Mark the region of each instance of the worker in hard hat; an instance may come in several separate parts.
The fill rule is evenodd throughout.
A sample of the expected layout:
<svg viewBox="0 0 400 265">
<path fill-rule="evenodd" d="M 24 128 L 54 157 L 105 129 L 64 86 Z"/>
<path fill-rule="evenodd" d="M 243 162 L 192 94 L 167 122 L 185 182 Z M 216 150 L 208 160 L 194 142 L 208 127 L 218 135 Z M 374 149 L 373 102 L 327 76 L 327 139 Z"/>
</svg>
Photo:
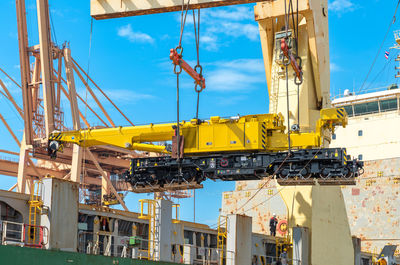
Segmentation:
<svg viewBox="0 0 400 265">
<path fill-rule="evenodd" d="M 280 261 L 282 265 L 287 265 L 288 263 L 288 257 L 287 250 L 288 249 L 284 248 L 282 253 L 280 255 Z"/>
<path fill-rule="evenodd" d="M 272 217 L 271 217 L 269 225 L 270 225 L 270 232 L 272 236 L 276 236 L 276 229 L 278 222 L 278 218 L 277 220 L 276 215 L 274 212 Z"/>
<path fill-rule="evenodd" d="M 384 256 L 384 255 L 383 253 L 376 263 L 378 265 L 387 265 L 387 262 Z"/>
</svg>

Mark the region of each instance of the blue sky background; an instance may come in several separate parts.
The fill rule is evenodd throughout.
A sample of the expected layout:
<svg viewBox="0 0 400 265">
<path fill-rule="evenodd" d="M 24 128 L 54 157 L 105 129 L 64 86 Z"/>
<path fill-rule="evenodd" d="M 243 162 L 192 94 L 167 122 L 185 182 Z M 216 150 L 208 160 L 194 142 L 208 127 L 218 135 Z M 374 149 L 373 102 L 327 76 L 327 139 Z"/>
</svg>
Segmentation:
<svg viewBox="0 0 400 265">
<path fill-rule="evenodd" d="M 90 1 L 75 0 L 67 1 L 49 0 L 54 33 L 52 38 L 59 45 L 68 40 L 72 51 L 72 55 L 85 70 L 89 67 L 90 75 L 135 124 L 175 121 L 176 115 L 176 79 L 169 58 L 169 50 L 177 45 L 179 37 L 180 12 L 97 21 L 93 19 L 93 31 L 90 58 L 89 54 L 90 38 Z M 257 24 L 254 20 L 253 4 L 239 6 L 202 10 L 201 25 L 200 58 L 206 80 L 207 88 L 201 95 L 200 118 L 207 118 L 212 115 L 229 116 L 268 112 L 268 95 Z M 348 89 L 358 91 L 376 54 L 393 14 L 397 1 L 372 0 L 368 1 L 344 0 L 329 0 L 329 17 L 331 73 L 331 85 L 332 97 Z M 0 4 L 1 11 L 0 24 L 1 47 L 0 52 L 0 66 L 19 82 L 20 76 L 15 1 L 3 0 Z M 234 189 L 234 183 L 206 181 L 204 190 L 197 190 L 196 221 L 211 224 L 215 223 L 221 203 L 221 192 Z M 394 82 L 394 58 L 398 52 L 392 51 L 389 60 L 384 59 L 384 53 L 394 42 L 392 30 L 400 28 L 397 21 L 393 26 L 374 68 L 366 84 L 366 88 L 382 87 Z M 185 74 L 181 77 L 181 118 L 188 119 L 195 117 L 196 94 L 193 83 Z M 183 39 L 184 59 L 194 64 L 196 58 L 192 15 L 190 11 Z M 0 112 L 11 125 L 18 137 L 22 136 L 23 122 L 12 109 L 10 104 L 0 95 Z M 36 0 L 26 0 L 30 46 L 38 43 L 37 33 Z M 19 151 L 4 126 L 0 123 L 0 149 Z M 182 219 L 193 220 L 193 199 L 180 200 L 182 204 Z M 0 74 L 0 78 L 4 81 L 18 102 L 22 102 L 20 89 L 11 83 L 4 75 Z M 128 125 L 125 120 L 104 100 L 103 101 L 117 125 Z M 138 198 L 145 196 L 130 194 L 126 200 L 131 211 L 138 211 Z M 1 177 L 0 188 L 9 188 L 16 182 L 15 178 Z M 85 98 L 85 89 L 76 76 L 77 90 Z M 89 112 L 87 117 L 95 124 L 100 124 Z M 71 127 L 71 120 L 66 118 L 67 127 Z M 62 101 L 63 106 L 68 107 L 68 102 Z"/>
</svg>

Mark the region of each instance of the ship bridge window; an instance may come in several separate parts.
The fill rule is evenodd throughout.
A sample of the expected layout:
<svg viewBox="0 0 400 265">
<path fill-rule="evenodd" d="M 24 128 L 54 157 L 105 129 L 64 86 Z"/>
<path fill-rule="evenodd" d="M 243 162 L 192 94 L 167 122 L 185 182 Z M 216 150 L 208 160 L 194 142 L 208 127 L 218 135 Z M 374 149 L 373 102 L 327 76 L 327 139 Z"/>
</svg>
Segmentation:
<svg viewBox="0 0 400 265">
<path fill-rule="evenodd" d="M 355 116 L 358 116 L 368 114 L 375 113 L 379 112 L 379 108 L 378 103 L 376 100 L 375 102 L 371 102 L 359 104 L 355 104 L 354 107 L 354 112 Z"/>
<path fill-rule="evenodd" d="M 381 112 L 389 111 L 393 110 L 397 110 L 398 106 L 397 98 L 393 99 L 383 100 L 380 101 L 380 108 Z"/>
<path fill-rule="evenodd" d="M 353 106 L 351 105 L 347 106 L 344 106 L 344 108 L 349 117 L 355 116 L 354 115 L 353 110 Z"/>
</svg>

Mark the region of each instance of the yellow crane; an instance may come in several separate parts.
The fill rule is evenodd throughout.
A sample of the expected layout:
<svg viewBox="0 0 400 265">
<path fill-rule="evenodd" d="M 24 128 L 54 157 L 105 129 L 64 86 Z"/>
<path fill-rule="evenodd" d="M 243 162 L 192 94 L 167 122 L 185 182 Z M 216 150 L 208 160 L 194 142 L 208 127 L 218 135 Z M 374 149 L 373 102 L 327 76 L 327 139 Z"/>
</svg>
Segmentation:
<svg viewBox="0 0 400 265">
<path fill-rule="evenodd" d="M 344 109 L 330 108 L 329 89 L 329 55 L 327 18 L 326 3 L 314 0 L 299 1 L 298 6 L 291 7 L 283 0 L 258 3 L 255 7 L 255 18 L 259 23 L 260 33 L 270 99 L 270 114 L 249 115 L 241 117 L 223 118 L 215 116 L 207 120 L 195 119 L 173 123 L 99 129 L 91 129 L 51 133 L 48 138 L 49 156 L 55 156 L 68 142 L 84 147 L 108 145 L 134 150 L 168 154 L 160 157 L 132 159 L 130 168 L 125 177 L 133 186 L 146 186 L 163 185 L 171 183 L 201 182 L 206 179 L 239 180 L 260 179 L 266 176 L 277 176 L 281 184 L 313 184 L 316 178 L 320 184 L 353 184 L 354 178 L 362 173 L 362 161 L 350 160 L 344 148 L 327 148 L 335 126 L 347 126 L 347 115 Z M 191 69 L 182 58 L 182 50 L 179 46 L 170 52 L 175 67 L 186 70 L 204 89 L 204 78 Z M 120 7 L 110 2 L 109 14 L 96 14 L 102 2 L 92 0 L 92 15 L 96 18 L 107 18 L 107 15 L 114 16 Z M 136 7 L 126 6 L 118 16 L 140 14 L 141 9 L 148 11 L 148 7 Z M 154 143 L 166 141 L 172 143 L 172 148 Z M 165 10 L 157 10 L 157 12 L 164 12 L 173 10 L 167 6 Z"/>
</svg>

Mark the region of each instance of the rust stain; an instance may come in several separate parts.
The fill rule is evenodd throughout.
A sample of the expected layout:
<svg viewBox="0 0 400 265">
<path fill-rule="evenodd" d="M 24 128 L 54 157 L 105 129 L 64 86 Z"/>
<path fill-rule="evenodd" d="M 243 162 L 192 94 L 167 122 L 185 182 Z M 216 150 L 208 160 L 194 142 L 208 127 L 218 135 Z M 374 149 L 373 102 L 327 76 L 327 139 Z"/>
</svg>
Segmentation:
<svg viewBox="0 0 400 265">
<path fill-rule="evenodd" d="M 400 238 L 400 217 L 399 213 L 400 207 L 400 157 L 391 159 L 368 161 L 365 164 L 365 174 L 357 180 L 357 185 L 342 188 L 344 198 L 346 205 L 350 227 L 352 235 L 362 238 L 362 251 L 373 252 L 379 252 L 382 247 L 386 244 L 391 243 L 399 246 L 400 241 L 370 240 L 373 239 L 386 239 Z M 271 180 L 257 195 L 246 208 L 246 215 L 253 216 L 253 231 L 258 233 L 269 234 L 269 219 L 275 211 L 279 220 L 286 219 L 286 207 L 279 195 L 272 197 L 267 191 L 272 189 L 272 194 L 277 193 L 276 183 Z M 223 200 L 222 208 L 223 212 L 234 212 L 248 199 L 245 196 L 246 191 L 252 191 L 256 190 L 265 183 L 265 179 L 260 181 L 245 181 L 237 182 L 236 186 L 240 185 L 242 190 L 232 192 L 232 197 L 228 200 Z"/>
</svg>

